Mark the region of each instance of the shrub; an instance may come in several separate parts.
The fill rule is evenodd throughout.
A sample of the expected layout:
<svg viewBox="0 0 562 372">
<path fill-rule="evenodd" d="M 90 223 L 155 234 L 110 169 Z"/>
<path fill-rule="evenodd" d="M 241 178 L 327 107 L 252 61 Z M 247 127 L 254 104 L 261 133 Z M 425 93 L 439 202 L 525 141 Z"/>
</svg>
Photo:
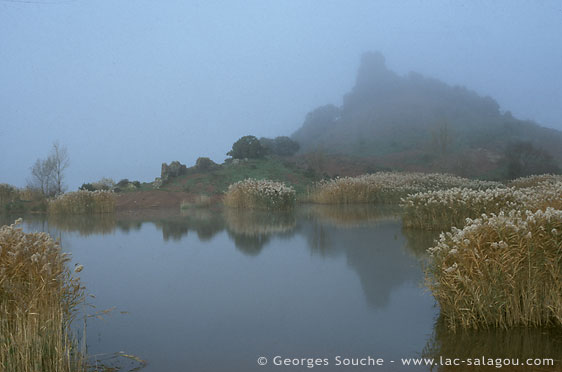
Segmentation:
<svg viewBox="0 0 562 372">
<path fill-rule="evenodd" d="M 114 211 L 115 199 L 113 192 L 109 191 L 78 191 L 60 195 L 54 199 L 49 201 L 48 208 L 48 213 L 53 214 L 76 214 L 99 213 L 109 213 Z"/>
<path fill-rule="evenodd" d="M 544 211 L 511 211 L 507 213 L 484 215 L 477 219 L 467 219 L 467 224 L 462 230 L 453 228 L 451 232 L 442 233 L 436 246 L 429 249 L 431 260 L 426 273 L 427 283 L 440 306 L 442 314 L 449 328 L 472 328 L 532 326 L 562 326 L 562 211 L 548 208 Z"/>
<path fill-rule="evenodd" d="M 98 181 L 93 183 L 92 185 L 94 188 L 94 190 L 107 191 L 112 190 L 115 186 L 115 182 L 110 178 L 104 178 L 106 177 L 102 178 Z"/>
<path fill-rule="evenodd" d="M 79 190 L 86 191 L 95 191 L 95 190 L 94 186 L 90 183 L 83 183 L 82 186 L 79 187 Z"/>
<path fill-rule="evenodd" d="M 117 187 L 121 187 L 122 188 L 127 187 L 130 182 L 129 180 L 125 178 L 126 179 L 121 179 L 116 185 Z"/>
<path fill-rule="evenodd" d="M 296 193 L 293 188 L 282 183 L 268 180 L 263 180 L 247 179 L 230 185 L 224 197 L 224 204 L 230 207 L 239 208 L 281 210 L 290 209 L 294 207 L 296 199 Z"/>
<path fill-rule="evenodd" d="M 13 372 L 35 371 L 56 372 L 86 371 L 83 356 L 78 351 L 78 343 L 71 335 L 71 323 L 75 318 L 77 309 L 84 299 L 83 290 L 78 279 L 73 277 L 67 266 L 70 258 L 61 252 L 60 246 L 46 233 L 34 233 L 26 234 L 18 227 L 14 224 L 0 228 L 0 281 L 2 285 L 0 291 L 0 365 L 3 370 Z"/>
</svg>

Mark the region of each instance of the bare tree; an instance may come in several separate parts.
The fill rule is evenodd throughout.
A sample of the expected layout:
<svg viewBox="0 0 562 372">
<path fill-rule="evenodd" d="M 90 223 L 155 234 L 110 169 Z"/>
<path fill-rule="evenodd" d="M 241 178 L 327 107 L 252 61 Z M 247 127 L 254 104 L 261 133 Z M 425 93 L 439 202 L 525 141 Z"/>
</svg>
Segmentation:
<svg viewBox="0 0 562 372">
<path fill-rule="evenodd" d="M 41 190 L 42 193 L 47 196 L 51 196 L 60 194 L 64 192 L 66 187 L 63 182 L 64 178 L 64 172 L 69 165 L 69 157 L 66 147 L 62 146 L 57 142 L 55 142 L 49 156 L 45 159 L 37 159 L 31 170 L 32 179 L 28 182 L 30 186 Z"/>
<path fill-rule="evenodd" d="M 53 176 L 54 164 L 50 157 L 46 159 L 37 159 L 34 165 L 32 166 L 31 171 L 32 178 L 28 182 L 31 187 L 39 189 L 45 196 L 50 196 L 54 194 L 54 183 Z"/>
<path fill-rule="evenodd" d="M 60 194 L 65 191 L 66 187 L 63 183 L 64 177 L 64 171 L 69 167 L 70 163 L 68 152 L 66 147 L 60 145 L 58 141 L 54 143 L 49 158 L 53 165 L 53 177 L 55 189 L 55 194 Z"/>
</svg>

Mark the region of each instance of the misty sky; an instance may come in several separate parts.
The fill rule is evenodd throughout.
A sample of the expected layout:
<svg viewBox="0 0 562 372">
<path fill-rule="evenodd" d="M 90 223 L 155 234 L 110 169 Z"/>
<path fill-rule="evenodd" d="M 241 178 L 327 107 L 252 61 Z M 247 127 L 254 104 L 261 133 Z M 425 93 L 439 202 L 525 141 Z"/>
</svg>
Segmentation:
<svg viewBox="0 0 562 372">
<path fill-rule="evenodd" d="M 46 156 L 55 140 L 67 146 L 72 161 L 66 175 L 70 191 L 82 184 L 104 178 L 150 181 L 160 174 L 161 163 L 178 160 L 191 166 L 198 156 L 208 156 L 221 163 L 235 140 L 244 135 L 268 136 L 289 135 L 301 125 L 307 112 L 322 104 L 341 104 L 342 95 L 351 89 L 362 52 L 379 50 L 385 55 L 388 67 L 402 75 L 412 70 L 495 97 L 503 110 L 510 110 L 517 118 L 534 120 L 542 125 L 562 129 L 562 1 L 332 1 L 280 0 L 276 1 L 98 0 L 0 0 L 0 182 L 24 187 L 35 159 Z"/>
</svg>

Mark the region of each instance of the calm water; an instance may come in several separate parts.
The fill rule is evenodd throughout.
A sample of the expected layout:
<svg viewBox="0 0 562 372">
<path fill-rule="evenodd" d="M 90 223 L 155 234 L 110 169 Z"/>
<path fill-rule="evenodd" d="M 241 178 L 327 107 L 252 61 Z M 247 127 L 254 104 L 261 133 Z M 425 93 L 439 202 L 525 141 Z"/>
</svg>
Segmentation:
<svg viewBox="0 0 562 372">
<path fill-rule="evenodd" d="M 437 307 L 430 293 L 423 288 L 422 264 L 426 258 L 424 251 L 432 243 L 432 234 L 403 230 L 398 216 L 391 211 L 373 208 L 303 207 L 290 214 L 195 210 L 185 213 L 162 211 L 133 215 L 62 218 L 54 219 L 26 218 L 24 228 L 29 231 L 48 231 L 61 239 L 64 250 L 72 253 L 74 262 L 85 265 L 81 277 L 89 292 L 96 296 L 89 301 L 94 307 L 88 313 L 114 308 L 111 314 L 88 320 L 87 341 L 89 354 L 125 370 L 138 366 L 132 359 L 114 356 L 119 351 L 145 359 L 149 364 L 141 371 L 310 371 L 306 366 L 274 366 L 272 358 L 327 358 L 329 366 L 315 366 L 312 370 L 330 371 L 365 370 L 392 371 L 429 370 L 429 368 L 402 367 L 401 358 L 438 357 L 549 357 L 561 359 L 562 345 L 560 333 L 552 331 L 527 331 L 464 333 L 452 334 L 439 325 Z M 334 357 L 339 356 L 351 358 L 371 356 L 384 359 L 384 366 L 354 367 L 336 367 Z M 258 366 L 257 359 L 262 356 L 268 359 L 268 366 Z M 459 368 L 442 368 L 433 370 L 464 370 Z"/>
</svg>

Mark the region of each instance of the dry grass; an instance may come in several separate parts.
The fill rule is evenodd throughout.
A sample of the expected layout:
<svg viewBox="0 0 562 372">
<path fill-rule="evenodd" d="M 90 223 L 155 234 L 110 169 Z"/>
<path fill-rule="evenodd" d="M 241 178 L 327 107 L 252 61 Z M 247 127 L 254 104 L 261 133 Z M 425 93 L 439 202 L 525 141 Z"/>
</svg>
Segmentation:
<svg viewBox="0 0 562 372">
<path fill-rule="evenodd" d="M 77 278 L 73 278 L 67 266 L 69 258 L 61 252 L 59 245 L 46 233 L 38 233 L 26 234 L 14 224 L 0 228 L 0 370 L 14 372 L 60 372 L 85 371 L 84 359 L 78 348 L 78 343 L 71 335 L 71 323 L 74 319 L 77 308 L 83 301 L 83 290 Z"/>
<path fill-rule="evenodd" d="M 109 191 L 83 191 L 79 191 L 62 194 L 54 199 L 49 201 L 48 208 L 48 214 L 80 214 L 103 213 L 109 213 L 114 211 L 115 199 L 113 192 Z"/>
<path fill-rule="evenodd" d="M 508 186 L 512 187 L 521 188 L 526 188 L 536 186 L 540 184 L 547 183 L 553 183 L 562 182 L 562 175 L 543 174 L 541 175 L 533 175 L 531 176 L 518 178 L 509 182 Z"/>
<path fill-rule="evenodd" d="M 293 188 L 282 183 L 268 180 L 263 180 L 248 179 L 230 185 L 223 199 L 225 205 L 234 208 L 277 210 L 288 210 L 294 207 L 296 200 L 296 194 Z"/>
<path fill-rule="evenodd" d="M 18 199 L 19 195 L 19 194 L 18 190 L 14 187 L 10 185 L 6 184 L 0 184 L 0 206 L 2 206 L 10 203 Z"/>
<path fill-rule="evenodd" d="M 475 220 L 468 219 L 465 227 L 461 230 L 453 228 L 452 232 L 442 233 L 436 246 L 429 249 L 431 260 L 426 273 L 427 283 L 440 306 L 442 315 L 448 327 L 454 329 L 458 327 L 478 329 L 492 327 L 510 328 L 520 326 L 562 326 L 562 211 L 547 207 L 546 211 L 527 212 L 513 211 L 489 216 L 485 215 Z"/>
<path fill-rule="evenodd" d="M 309 192 L 308 197 L 309 201 L 316 203 L 329 204 L 379 203 L 393 203 L 412 193 L 453 188 L 462 186 L 474 189 L 483 189 L 491 187 L 502 187 L 496 182 L 472 180 L 445 174 L 440 174 L 385 172 L 373 173 L 356 177 L 345 177 L 317 183 Z"/>
<path fill-rule="evenodd" d="M 499 188 L 483 190 L 474 190 L 466 188 L 457 188 L 412 194 L 402 200 L 404 226 L 432 230 L 449 230 L 452 226 L 463 227 L 466 218 L 475 218 L 484 213 L 497 213 L 514 209 L 526 209 L 534 211 L 551 207 L 562 210 L 562 182 L 540 182 L 536 186 L 525 188 Z"/>
</svg>

